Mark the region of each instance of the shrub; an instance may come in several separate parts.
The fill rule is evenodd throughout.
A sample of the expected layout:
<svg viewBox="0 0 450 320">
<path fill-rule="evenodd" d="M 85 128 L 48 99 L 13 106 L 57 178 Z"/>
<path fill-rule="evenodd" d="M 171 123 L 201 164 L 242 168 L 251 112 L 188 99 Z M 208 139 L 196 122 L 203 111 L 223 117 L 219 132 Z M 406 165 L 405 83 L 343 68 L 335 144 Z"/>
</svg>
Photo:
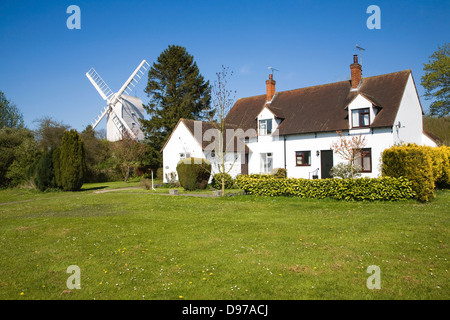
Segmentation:
<svg viewBox="0 0 450 320">
<path fill-rule="evenodd" d="M 61 152 L 60 148 L 55 148 L 52 155 L 53 169 L 54 169 L 55 183 L 56 187 L 61 188 L 62 188 L 61 178 L 60 163 L 60 158 Z"/>
<path fill-rule="evenodd" d="M 187 190 L 206 189 L 210 177 L 211 167 L 211 163 L 203 158 L 188 158 L 179 161 L 176 168 L 178 176 L 179 181 L 182 187 Z"/>
<path fill-rule="evenodd" d="M 276 168 L 272 170 L 270 174 L 276 178 L 282 179 L 287 178 L 287 170 L 283 168 Z"/>
<path fill-rule="evenodd" d="M 224 175 L 225 179 L 225 189 L 229 189 L 233 188 L 234 184 L 234 180 L 229 173 L 217 173 L 213 175 L 212 181 L 211 183 L 213 188 L 220 190 L 222 189 L 222 178 Z"/>
<path fill-rule="evenodd" d="M 430 153 L 432 157 L 433 165 L 433 176 L 436 187 L 441 188 L 450 188 L 450 147 L 444 146 L 439 147 L 425 147 Z"/>
<path fill-rule="evenodd" d="M 382 176 L 399 177 L 405 177 L 412 182 L 413 189 L 416 194 L 416 198 L 420 201 L 425 202 L 431 200 L 434 196 L 435 180 L 434 180 L 432 155 L 430 151 L 427 147 L 423 147 L 412 144 L 392 147 L 383 151 L 382 158 Z"/>
<path fill-rule="evenodd" d="M 74 129 L 69 131 L 65 131 L 60 148 L 60 164 L 59 168 L 60 174 L 60 180 L 62 189 L 66 191 L 75 191 L 80 190 L 83 184 L 86 170 L 84 147 L 83 142 L 79 136 L 78 132 Z"/>
<path fill-rule="evenodd" d="M 140 180 L 140 186 L 147 190 L 150 190 L 152 187 L 152 183 L 151 179 L 145 178 L 144 178 Z"/>
<path fill-rule="evenodd" d="M 164 177 L 163 172 L 164 169 L 161 167 L 157 169 L 156 174 L 156 179 L 159 180 L 163 180 Z"/>
<path fill-rule="evenodd" d="M 332 177 L 344 179 L 357 178 L 361 176 L 360 170 L 361 170 L 360 166 L 356 165 L 352 165 L 351 163 L 347 163 L 341 162 L 331 168 L 330 173 Z"/>
<path fill-rule="evenodd" d="M 442 174 L 437 182 L 438 187 L 443 188 L 450 188 L 450 147 L 448 146 L 442 146 L 439 148 L 441 151 L 441 155 L 443 158 L 443 166 L 442 170 L 443 170 Z"/>
<path fill-rule="evenodd" d="M 52 151 L 44 153 L 40 158 L 37 164 L 36 169 L 36 174 L 34 180 L 37 188 L 42 191 L 56 187 L 55 178 L 52 159 Z"/>
<path fill-rule="evenodd" d="M 385 201 L 402 200 L 413 198 L 415 194 L 412 188 L 412 183 L 405 178 L 394 178 L 390 177 L 374 178 L 342 179 L 313 179 L 315 180 L 290 178 L 284 179 L 277 179 L 273 177 L 249 175 L 251 176 L 242 175 L 237 177 L 236 184 L 248 194 L 267 196 L 294 196 L 304 198 L 311 198 L 322 199 L 327 197 L 338 200 L 357 201 L 368 201 L 381 200 Z"/>
<path fill-rule="evenodd" d="M 22 129 L 6 128 L 0 128 L 0 188 L 17 186 L 27 181 L 27 172 L 39 157 L 37 145 L 32 133 L 33 132 L 27 129 Z"/>
</svg>

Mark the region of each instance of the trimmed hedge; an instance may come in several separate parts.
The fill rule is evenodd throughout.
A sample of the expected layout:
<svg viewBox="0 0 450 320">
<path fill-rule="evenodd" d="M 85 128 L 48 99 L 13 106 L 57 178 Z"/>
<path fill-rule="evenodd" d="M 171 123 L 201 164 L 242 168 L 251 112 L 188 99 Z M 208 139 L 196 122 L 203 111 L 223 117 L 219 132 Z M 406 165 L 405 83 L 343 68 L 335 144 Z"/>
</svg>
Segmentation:
<svg viewBox="0 0 450 320">
<path fill-rule="evenodd" d="M 313 198 L 318 199 L 329 198 L 338 200 L 357 201 L 369 201 L 380 200 L 385 201 L 404 200 L 413 198 L 415 194 L 412 188 L 412 184 L 407 178 L 395 178 L 391 177 L 375 178 L 343 179 L 299 179 L 293 178 L 281 179 L 277 179 L 272 176 L 262 175 L 241 175 L 236 178 L 236 182 L 239 187 L 249 194 L 264 196 L 294 196 L 304 198 Z"/>
<path fill-rule="evenodd" d="M 442 188 L 449 188 L 450 184 L 450 167 L 449 163 L 450 153 L 450 148 L 445 146 L 441 147 L 437 147 L 419 146 L 415 144 L 407 144 L 409 145 L 395 146 L 383 151 L 382 158 L 382 176 L 398 177 L 402 176 L 408 178 L 413 184 L 413 188 L 416 194 L 416 198 L 420 201 L 425 202 L 431 200 L 434 196 L 434 192 L 435 186 Z"/>
<path fill-rule="evenodd" d="M 450 147 L 446 146 L 439 147 L 434 148 L 430 147 L 425 147 L 431 154 L 433 162 L 433 174 L 434 180 L 436 187 L 441 188 L 450 188 Z"/>
<path fill-rule="evenodd" d="M 210 162 L 202 158 L 188 158 L 179 161 L 176 168 L 180 185 L 187 190 L 206 189 L 210 176 L 211 169 L 212 167 Z"/>
</svg>

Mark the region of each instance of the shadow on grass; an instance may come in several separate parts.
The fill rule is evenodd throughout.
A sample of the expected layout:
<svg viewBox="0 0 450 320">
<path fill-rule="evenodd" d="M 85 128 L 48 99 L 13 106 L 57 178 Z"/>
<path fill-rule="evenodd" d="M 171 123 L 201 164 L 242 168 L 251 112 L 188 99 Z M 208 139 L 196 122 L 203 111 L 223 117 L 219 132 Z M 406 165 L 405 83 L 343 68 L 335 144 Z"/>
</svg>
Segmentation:
<svg viewBox="0 0 450 320">
<path fill-rule="evenodd" d="M 92 191 L 104 189 L 108 187 L 109 186 L 100 186 L 96 187 L 86 188 L 82 188 L 78 191 Z"/>
</svg>

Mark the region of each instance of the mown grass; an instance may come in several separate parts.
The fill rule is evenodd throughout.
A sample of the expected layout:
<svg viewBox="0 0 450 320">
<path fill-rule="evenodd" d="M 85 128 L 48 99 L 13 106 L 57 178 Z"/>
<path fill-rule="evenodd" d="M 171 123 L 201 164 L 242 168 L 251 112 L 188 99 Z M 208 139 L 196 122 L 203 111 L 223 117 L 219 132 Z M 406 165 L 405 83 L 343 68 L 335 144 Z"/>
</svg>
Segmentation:
<svg viewBox="0 0 450 320">
<path fill-rule="evenodd" d="M 123 186 L 118 184 L 93 184 L 84 186 L 84 191 L 76 193 L 54 192 L 39 194 L 24 190 L 0 190 L 0 201 L 5 204 L 7 199 L 33 200 L 0 205 L 0 299 L 446 299 L 450 298 L 449 281 L 449 191 L 439 191 L 435 200 L 425 205 L 414 201 L 390 202 L 352 202 L 245 196 L 210 198 L 159 195 L 143 189 L 102 193 L 93 193 L 103 187 L 113 189 Z M 67 269 L 69 265 L 78 265 L 81 271 L 81 290 L 66 289 Z M 378 265 L 381 271 L 381 290 L 369 290 L 366 286 L 369 265 Z"/>
</svg>

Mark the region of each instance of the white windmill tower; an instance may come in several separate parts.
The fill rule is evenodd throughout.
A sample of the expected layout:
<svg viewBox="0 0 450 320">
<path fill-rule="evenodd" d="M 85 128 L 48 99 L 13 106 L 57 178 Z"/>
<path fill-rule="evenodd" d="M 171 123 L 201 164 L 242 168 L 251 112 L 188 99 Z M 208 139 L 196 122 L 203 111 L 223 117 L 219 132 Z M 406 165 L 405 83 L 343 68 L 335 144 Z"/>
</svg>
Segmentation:
<svg viewBox="0 0 450 320">
<path fill-rule="evenodd" d="M 107 116 L 107 140 L 112 141 L 121 140 L 125 132 L 135 139 L 142 140 L 144 136 L 141 130 L 140 125 L 139 118 L 143 118 L 144 111 L 142 101 L 138 98 L 129 95 L 133 89 L 149 67 L 149 65 L 144 59 L 116 94 L 115 94 L 92 67 L 86 74 L 87 78 L 89 79 L 101 96 L 107 103 L 105 107 L 92 123 L 93 130 L 98 125 L 105 116 Z"/>
</svg>

